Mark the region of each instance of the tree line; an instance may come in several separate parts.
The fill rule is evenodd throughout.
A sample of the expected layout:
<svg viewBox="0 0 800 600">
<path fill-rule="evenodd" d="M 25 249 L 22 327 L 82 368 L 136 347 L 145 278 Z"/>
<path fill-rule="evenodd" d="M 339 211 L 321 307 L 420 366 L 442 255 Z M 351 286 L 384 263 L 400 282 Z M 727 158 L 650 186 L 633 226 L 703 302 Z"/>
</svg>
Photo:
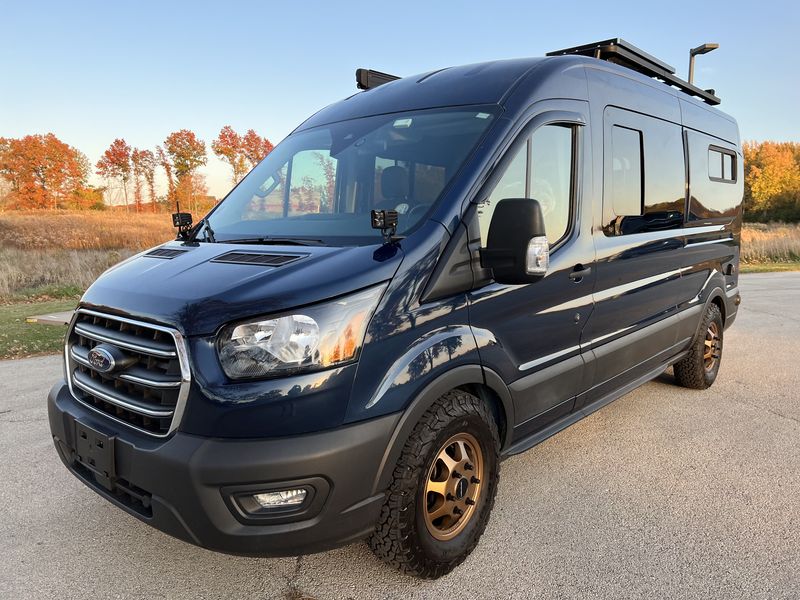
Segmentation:
<svg viewBox="0 0 800 600">
<path fill-rule="evenodd" d="M 122 202 L 126 210 L 139 212 L 171 209 L 177 200 L 196 213 L 206 210 L 217 200 L 207 195 L 204 176 L 197 171 L 208 162 L 206 143 L 190 130 L 183 129 L 169 134 L 162 143 L 151 150 L 132 147 L 121 137 L 113 141 L 94 166 L 96 174 L 105 180 L 106 185 L 97 187 L 89 184 L 92 165 L 84 153 L 60 140 L 53 133 L 28 135 L 21 138 L 0 138 L 0 207 L 8 209 L 105 209 L 111 202 L 111 195 L 115 185 L 122 191 Z M 227 124 L 211 144 L 213 153 L 230 166 L 232 182 L 237 183 L 274 148 L 272 143 L 251 129 L 241 136 Z M 168 188 L 164 194 L 157 193 L 156 175 L 162 172 Z"/>
<path fill-rule="evenodd" d="M 122 138 L 115 139 L 94 166 L 96 173 L 106 181 L 106 186 L 95 187 L 88 183 L 92 167 L 87 157 L 77 149 L 60 140 L 53 133 L 29 135 L 19 138 L 0 138 L 0 207 L 7 209 L 102 209 L 108 205 L 112 184 L 122 190 L 122 201 L 126 209 L 138 211 L 172 209 L 176 200 L 195 212 L 206 210 L 215 200 L 208 196 L 203 176 L 197 170 L 208 162 L 206 143 L 190 130 L 183 129 L 169 134 L 162 143 L 151 150 L 132 147 Z M 745 220 L 800 222 L 800 142 L 749 141 L 743 145 L 745 159 L 744 188 Z M 273 149 L 272 143 L 251 129 L 241 135 L 230 126 L 224 126 L 211 144 L 211 151 L 230 167 L 232 184 L 236 183 Z M 167 186 L 166 194 L 158 194 L 155 175 L 162 172 Z M 324 165 L 327 180 L 333 181 L 330 165 Z"/>
<path fill-rule="evenodd" d="M 743 144 L 745 167 L 745 219 L 753 221 L 777 221 L 796 222 L 800 221 L 800 142 L 751 142 Z"/>
</svg>

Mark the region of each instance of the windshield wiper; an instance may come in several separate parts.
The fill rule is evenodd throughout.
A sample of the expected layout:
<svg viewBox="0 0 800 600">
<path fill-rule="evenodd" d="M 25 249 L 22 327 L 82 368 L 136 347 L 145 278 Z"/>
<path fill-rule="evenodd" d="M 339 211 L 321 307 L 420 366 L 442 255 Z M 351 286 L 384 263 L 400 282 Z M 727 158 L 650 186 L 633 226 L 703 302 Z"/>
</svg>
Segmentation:
<svg viewBox="0 0 800 600">
<path fill-rule="evenodd" d="M 228 240 L 218 240 L 218 243 L 245 244 L 280 245 L 318 246 L 325 246 L 324 241 L 317 239 L 300 238 L 280 237 L 254 237 L 252 238 L 247 238 Z"/>
</svg>

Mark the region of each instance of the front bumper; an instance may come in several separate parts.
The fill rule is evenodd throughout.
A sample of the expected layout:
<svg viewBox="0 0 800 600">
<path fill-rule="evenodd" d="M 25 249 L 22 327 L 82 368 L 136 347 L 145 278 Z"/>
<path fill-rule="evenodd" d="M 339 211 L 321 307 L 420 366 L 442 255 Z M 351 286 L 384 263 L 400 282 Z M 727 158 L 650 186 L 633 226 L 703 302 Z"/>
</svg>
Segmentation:
<svg viewBox="0 0 800 600">
<path fill-rule="evenodd" d="M 177 432 L 166 440 L 158 440 L 117 425 L 74 400 L 63 380 L 54 386 L 48 395 L 48 413 L 51 430 L 58 453 L 68 469 L 92 489 L 132 515 L 166 533 L 183 540 L 216 551 L 234 554 L 265 556 L 291 556 L 330 549 L 365 537 L 375 527 L 384 498 L 383 490 L 375 490 L 376 478 L 400 414 L 390 415 L 320 433 L 256 440 L 206 438 Z M 315 493 L 308 505 L 296 514 L 283 513 L 275 517 L 251 518 L 239 511 L 230 494 L 243 489 L 286 488 L 311 484 Z M 114 477 L 109 487 L 76 459 L 76 422 L 108 435 L 113 447 Z"/>
</svg>

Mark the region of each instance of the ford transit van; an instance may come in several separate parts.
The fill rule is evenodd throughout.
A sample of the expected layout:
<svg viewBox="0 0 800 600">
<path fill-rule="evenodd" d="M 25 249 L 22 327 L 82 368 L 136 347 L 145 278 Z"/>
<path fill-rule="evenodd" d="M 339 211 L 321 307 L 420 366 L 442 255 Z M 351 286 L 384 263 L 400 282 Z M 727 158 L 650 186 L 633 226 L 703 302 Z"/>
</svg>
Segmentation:
<svg viewBox="0 0 800 600">
<path fill-rule="evenodd" d="M 65 375 L 48 394 L 49 421 L 58 455 L 76 477 L 119 508 L 172 536 L 219 552 L 272 557 L 317 552 L 366 538 L 375 554 L 405 572 L 428 578 L 444 575 L 465 559 L 481 538 L 494 504 L 502 460 L 529 448 L 672 367 L 676 384 L 700 390 L 711 387 L 720 369 L 725 331 L 737 318 L 743 163 L 737 123 L 717 108 L 717 95 L 678 78 L 669 66 L 619 39 L 554 52 L 548 57 L 487 62 L 399 78 L 374 71 L 358 70 L 359 92 L 316 113 L 289 135 L 205 217 L 192 226 L 189 215 L 177 213 L 178 239 L 128 259 L 103 274 L 83 295 L 65 338 Z"/>
</svg>

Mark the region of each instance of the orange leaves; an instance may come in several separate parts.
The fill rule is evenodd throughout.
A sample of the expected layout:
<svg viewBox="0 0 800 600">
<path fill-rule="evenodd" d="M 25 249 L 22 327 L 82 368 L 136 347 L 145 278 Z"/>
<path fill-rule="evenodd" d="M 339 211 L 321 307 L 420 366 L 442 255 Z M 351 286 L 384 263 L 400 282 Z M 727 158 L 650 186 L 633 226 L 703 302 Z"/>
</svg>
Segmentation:
<svg viewBox="0 0 800 600">
<path fill-rule="evenodd" d="M 197 137 L 195 133 L 189 130 L 183 129 L 172 133 L 164 140 L 164 147 L 171 160 L 176 175 L 179 180 L 192 173 L 199 167 L 205 165 L 207 161 L 205 142 Z"/>
<path fill-rule="evenodd" d="M 89 172 L 88 160 L 81 152 L 58 139 L 53 133 L 30 135 L 18 139 L 8 138 L 0 138 L 0 176 L 10 184 L 11 190 L 8 199 L 9 208 L 62 208 L 80 206 L 80 194 L 85 188 Z"/>
<path fill-rule="evenodd" d="M 253 129 L 249 129 L 242 138 L 242 151 L 250 164 L 251 168 L 254 167 L 270 153 L 274 147 L 272 143 L 266 138 L 259 136 Z"/>
<path fill-rule="evenodd" d="M 246 173 L 262 160 L 274 147 L 268 139 L 260 137 L 253 129 L 248 130 L 244 136 L 239 135 L 230 125 L 226 125 L 221 130 L 216 140 L 212 141 L 212 149 L 217 156 L 229 164 L 232 169 L 232 178 L 234 183 L 238 183 Z"/>
<path fill-rule="evenodd" d="M 800 219 L 800 144 L 792 142 L 766 142 L 746 142 L 743 147 L 745 160 L 745 195 L 747 212 L 763 219 Z"/>
</svg>

